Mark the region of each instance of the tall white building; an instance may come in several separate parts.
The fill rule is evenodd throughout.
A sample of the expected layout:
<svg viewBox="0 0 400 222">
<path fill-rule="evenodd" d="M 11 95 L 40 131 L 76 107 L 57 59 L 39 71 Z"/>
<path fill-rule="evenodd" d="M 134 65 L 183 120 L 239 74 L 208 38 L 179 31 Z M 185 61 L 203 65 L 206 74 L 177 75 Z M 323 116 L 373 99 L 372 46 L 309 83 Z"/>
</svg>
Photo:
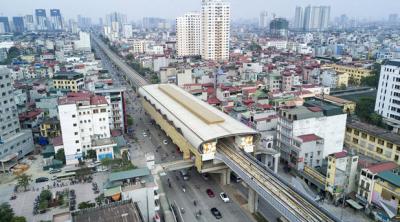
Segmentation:
<svg viewBox="0 0 400 222">
<path fill-rule="evenodd" d="M 347 114 L 343 113 L 340 107 L 325 103 L 319 100 L 313 100 L 305 102 L 304 106 L 280 110 L 277 131 L 277 146 L 281 153 L 281 158 L 291 167 L 300 170 L 306 165 L 312 167 L 321 166 L 323 159 L 330 154 L 342 151 L 343 147 Z"/>
<path fill-rule="evenodd" d="M 259 28 L 267 28 L 269 23 L 268 22 L 268 13 L 267 11 L 263 11 L 260 13 L 259 20 Z"/>
<path fill-rule="evenodd" d="M 74 42 L 74 46 L 75 50 L 90 51 L 91 51 L 91 46 L 90 33 L 81 31 L 80 33 L 79 31 L 79 40 L 78 40 Z"/>
<path fill-rule="evenodd" d="M 180 17 L 176 18 L 176 26 L 177 48 L 177 53 L 179 57 L 187 56 L 200 55 L 201 47 L 201 17 L 200 13 L 196 12 L 189 12 Z"/>
<path fill-rule="evenodd" d="M 229 60 L 229 50 L 230 28 L 230 5 L 227 1 L 223 0 L 202 0 L 202 8 L 201 12 L 202 20 L 201 22 L 202 46 L 201 54 L 203 59 L 208 60 Z"/>
<path fill-rule="evenodd" d="M 309 6 L 305 7 L 303 15 L 302 14 L 303 25 L 302 29 L 306 31 L 323 31 L 327 29 L 329 24 L 330 18 L 330 6 Z M 301 9 L 301 7 L 296 7 L 295 22 L 295 26 L 297 23 L 297 19 L 300 19 Z"/>
<path fill-rule="evenodd" d="M 133 34 L 132 33 L 132 25 L 130 24 L 124 24 L 123 29 L 123 34 L 125 38 L 132 38 Z"/>
<path fill-rule="evenodd" d="M 382 65 L 381 68 L 378 89 L 375 106 L 375 111 L 383 117 L 388 123 L 396 128 L 400 128 L 400 60 L 391 60 Z"/>
<path fill-rule="evenodd" d="M 109 106 L 105 97 L 91 94 L 92 93 L 81 91 L 83 92 L 70 93 L 65 97 L 59 98 L 58 107 L 63 144 L 66 160 L 66 164 L 76 164 L 83 158 L 83 154 L 92 149 L 96 151 L 98 161 L 105 158 L 114 158 L 113 147 L 116 145 L 110 137 L 109 114 Z"/>
<path fill-rule="evenodd" d="M 296 30 L 300 30 L 303 29 L 304 21 L 303 12 L 303 8 L 299 6 L 296 6 L 295 12 L 294 27 Z"/>
</svg>

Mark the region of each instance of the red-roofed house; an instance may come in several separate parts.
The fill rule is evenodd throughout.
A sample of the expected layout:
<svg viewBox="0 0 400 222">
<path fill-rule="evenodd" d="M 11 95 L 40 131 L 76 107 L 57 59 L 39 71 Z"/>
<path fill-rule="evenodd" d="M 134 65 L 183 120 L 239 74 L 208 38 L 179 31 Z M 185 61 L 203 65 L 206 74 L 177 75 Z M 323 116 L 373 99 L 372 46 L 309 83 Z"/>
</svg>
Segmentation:
<svg viewBox="0 0 400 222">
<path fill-rule="evenodd" d="M 386 171 L 393 171 L 393 170 L 398 168 L 399 167 L 396 163 L 392 162 L 382 162 L 384 163 L 379 163 L 369 166 L 365 168 L 361 169 L 359 183 L 358 182 L 357 199 L 359 200 L 363 203 L 368 203 L 370 204 L 372 200 L 372 193 L 374 185 L 376 180 L 377 174 Z"/>
<path fill-rule="evenodd" d="M 27 111 L 19 114 L 19 120 L 22 128 L 25 129 L 31 129 L 39 126 L 40 122 L 40 120 L 44 118 L 44 112 L 40 109 L 35 109 L 33 110 Z"/>
<path fill-rule="evenodd" d="M 324 139 L 314 134 L 303 134 L 305 135 L 300 135 L 294 138 L 293 142 L 297 152 L 291 152 L 288 164 L 291 168 L 295 168 L 297 170 L 302 171 L 306 165 L 307 166 L 314 168 L 322 165 L 323 155 L 323 145 Z"/>
</svg>

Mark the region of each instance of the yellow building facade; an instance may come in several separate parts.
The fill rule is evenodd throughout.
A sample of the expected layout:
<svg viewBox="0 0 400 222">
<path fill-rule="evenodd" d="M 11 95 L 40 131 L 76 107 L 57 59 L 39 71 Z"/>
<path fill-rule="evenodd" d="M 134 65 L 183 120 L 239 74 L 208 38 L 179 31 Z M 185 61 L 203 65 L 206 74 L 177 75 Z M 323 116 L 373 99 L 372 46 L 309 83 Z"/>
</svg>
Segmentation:
<svg viewBox="0 0 400 222">
<path fill-rule="evenodd" d="M 354 79 L 354 81 L 358 84 L 360 84 L 360 82 L 363 77 L 367 77 L 372 75 L 372 70 L 370 70 L 363 68 L 352 66 L 339 65 L 335 64 L 331 64 L 324 67 L 329 67 L 333 68 L 336 72 L 343 73 L 347 73 L 348 75 L 348 79 Z"/>
<path fill-rule="evenodd" d="M 383 172 L 378 174 L 378 178 L 375 183 L 373 188 L 372 201 L 375 204 L 379 205 L 383 203 L 391 210 L 394 215 L 395 219 L 400 219 L 400 175 L 396 174 L 392 172 Z"/>
<path fill-rule="evenodd" d="M 348 87 L 349 78 L 349 74 L 345 72 L 337 72 L 337 87 L 341 87 L 343 86 Z"/>
<path fill-rule="evenodd" d="M 375 126 L 357 121 L 353 120 L 349 120 L 346 125 L 345 142 L 345 146 L 356 151 L 361 154 L 365 155 L 379 161 L 392 161 L 400 165 L 400 135 L 391 132 Z"/>
<path fill-rule="evenodd" d="M 53 87 L 57 89 L 64 89 L 69 90 L 73 92 L 76 92 L 84 88 L 84 78 L 82 74 L 72 72 L 70 73 L 57 73 L 53 78 Z"/>
</svg>

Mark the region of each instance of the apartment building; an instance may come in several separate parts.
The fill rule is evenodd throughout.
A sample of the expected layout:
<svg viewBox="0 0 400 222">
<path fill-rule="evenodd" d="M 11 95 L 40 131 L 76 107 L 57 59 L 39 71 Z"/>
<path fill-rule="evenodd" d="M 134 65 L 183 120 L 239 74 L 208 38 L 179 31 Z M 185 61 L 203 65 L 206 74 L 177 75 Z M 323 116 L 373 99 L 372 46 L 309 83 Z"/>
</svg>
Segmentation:
<svg viewBox="0 0 400 222">
<path fill-rule="evenodd" d="M 336 72 L 336 71 L 332 69 L 328 69 L 324 68 L 326 69 L 322 69 L 321 80 L 322 85 L 327 87 L 334 88 L 339 88 L 343 86 L 346 87 L 348 86 L 349 75 L 346 73 Z"/>
<path fill-rule="evenodd" d="M 201 53 L 202 58 L 206 60 L 228 60 L 229 58 L 230 25 L 230 4 L 225 0 L 202 0 L 201 19 L 202 48 Z"/>
<path fill-rule="evenodd" d="M 365 168 L 361 169 L 358 186 L 357 195 L 356 197 L 362 202 L 366 204 L 371 204 L 372 198 L 372 194 L 375 182 L 376 182 L 378 174 L 385 171 L 391 171 L 399 167 L 398 166 L 397 164 L 393 162 L 382 162 L 384 163 L 379 163 L 369 166 Z"/>
<path fill-rule="evenodd" d="M 111 130 L 118 129 L 122 131 L 125 131 L 127 127 L 127 122 L 125 117 L 126 113 L 125 101 L 125 97 L 124 91 L 127 90 L 123 87 L 108 87 L 105 85 L 101 86 L 103 87 L 96 87 L 93 92 L 97 95 L 105 97 L 109 106 L 109 125 Z"/>
<path fill-rule="evenodd" d="M 77 93 L 70 93 L 66 96 L 59 99 L 58 106 L 63 143 L 66 159 L 66 164 L 77 164 L 83 157 L 84 153 L 91 149 L 96 150 L 97 158 L 99 160 L 106 158 L 113 158 L 114 156 L 113 148 L 117 144 L 110 138 L 109 111 L 109 107 L 106 98 L 103 96 L 94 95 L 88 92 L 82 91 Z"/>
<path fill-rule="evenodd" d="M 346 128 L 345 145 L 346 147 L 355 151 L 360 154 L 364 155 L 379 161 L 392 161 L 400 165 L 400 135 L 394 133 L 375 126 L 351 119 L 347 120 Z"/>
<path fill-rule="evenodd" d="M 13 89 L 12 85 L 11 74 L 9 70 L 5 68 L 0 68 L 0 137 L 0 165 L 5 164 L 6 166 L 8 162 L 16 158 L 20 159 L 24 156 L 33 151 L 34 147 L 33 143 L 32 132 L 31 130 L 21 130 L 19 121 L 18 117 L 17 108 L 15 103 Z M 9 170 L 4 168 L 1 170 Z"/>
<path fill-rule="evenodd" d="M 326 176 L 325 191 L 329 193 L 334 200 L 336 200 L 344 195 L 356 190 L 357 167 L 359 158 L 357 155 L 352 155 L 344 151 L 334 153 L 328 156 L 327 174 Z"/>
<path fill-rule="evenodd" d="M 360 84 L 361 80 L 363 77 L 367 77 L 372 75 L 372 70 L 366 69 L 361 67 L 353 66 L 341 65 L 335 64 L 331 64 L 323 67 L 329 67 L 333 68 L 336 72 L 343 73 L 347 73 L 349 79 L 352 79 L 356 82 L 354 83 Z"/>
<path fill-rule="evenodd" d="M 54 75 L 53 80 L 53 87 L 57 89 L 65 89 L 74 92 L 78 92 L 78 91 L 83 89 L 85 84 L 84 83 L 84 77 L 82 74 L 74 72 L 59 72 Z"/>
<path fill-rule="evenodd" d="M 281 153 L 281 157 L 288 166 L 297 169 L 301 169 L 305 166 L 321 166 L 322 160 L 330 154 L 342 151 L 344 138 L 344 134 L 347 115 L 343 113 L 340 107 L 322 101 L 312 100 L 304 102 L 304 105 L 292 108 L 284 108 L 280 110 L 278 114 L 277 137 L 277 146 Z"/>
<path fill-rule="evenodd" d="M 385 172 L 378 173 L 376 182 L 375 182 L 372 195 L 372 203 L 379 207 L 383 209 L 388 216 L 396 221 L 400 220 L 400 171 L 383 171 Z"/>
<path fill-rule="evenodd" d="M 381 66 L 380 76 L 377 94 L 375 106 L 374 110 L 384 118 L 387 122 L 398 130 L 400 127 L 400 60 L 392 60 L 387 62 Z"/>
<path fill-rule="evenodd" d="M 189 56 L 200 55 L 201 49 L 201 16 L 199 12 L 189 12 L 180 17 L 176 18 L 176 31 L 177 49 L 177 53 L 179 57 Z"/>
</svg>

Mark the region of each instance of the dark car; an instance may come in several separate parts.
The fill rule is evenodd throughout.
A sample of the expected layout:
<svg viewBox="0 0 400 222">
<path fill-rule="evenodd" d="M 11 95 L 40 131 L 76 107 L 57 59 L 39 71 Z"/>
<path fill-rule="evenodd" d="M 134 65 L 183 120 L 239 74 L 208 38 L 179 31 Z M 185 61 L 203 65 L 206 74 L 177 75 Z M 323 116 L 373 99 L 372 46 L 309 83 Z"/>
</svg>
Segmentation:
<svg viewBox="0 0 400 222">
<path fill-rule="evenodd" d="M 35 182 L 38 183 L 45 182 L 49 180 L 47 177 L 40 177 L 36 179 Z"/>
<path fill-rule="evenodd" d="M 213 207 L 215 208 L 211 208 L 210 210 L 213 215 L 216 219 L 221 219 L 222 217 L 221 213 L 220 212 L 217 208 Z"/>
<path fill-rule="evenodd" d="M 211 198 L 215 197 L 215 196 L 214 192 L 210 189 L 207 189 L 206 191 L 209 197 Z"/>
</svg>

